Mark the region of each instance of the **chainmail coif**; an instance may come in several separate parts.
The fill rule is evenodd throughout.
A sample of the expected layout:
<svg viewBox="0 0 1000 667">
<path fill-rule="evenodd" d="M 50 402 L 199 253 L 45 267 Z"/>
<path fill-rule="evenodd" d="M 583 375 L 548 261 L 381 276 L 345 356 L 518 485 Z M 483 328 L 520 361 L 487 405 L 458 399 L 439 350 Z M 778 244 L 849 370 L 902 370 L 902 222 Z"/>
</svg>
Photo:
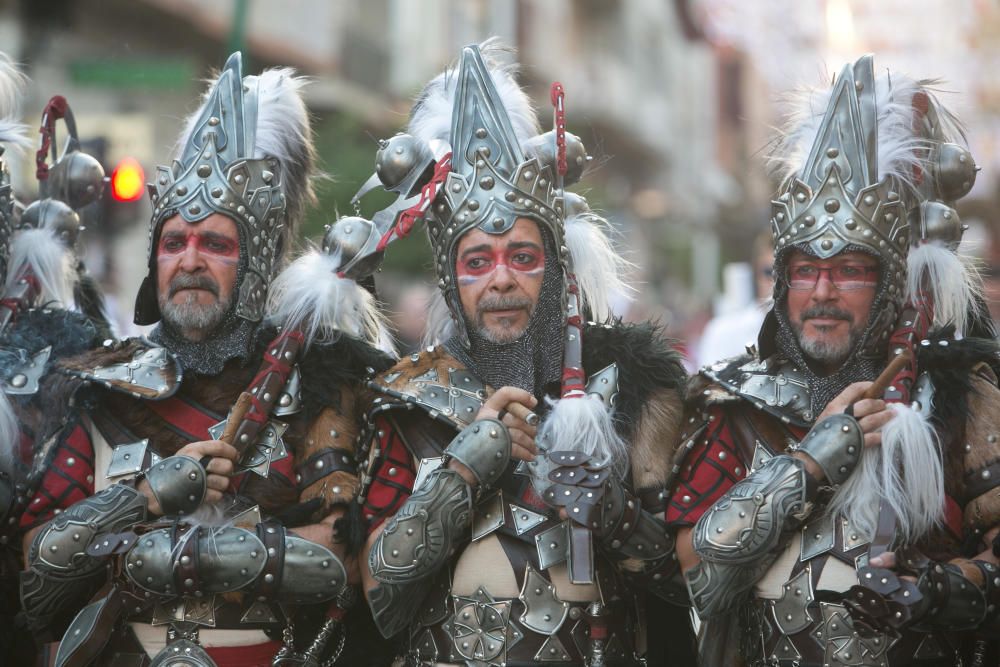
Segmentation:
<svg viewBox="0 0 1000 667">
<path fill-rule="evenodd" d="M 882 271 L 866 327 L 845 361 L 833 374 L 818 376 L 810 366 L 800 346 L 787 314 L 787 284 L 781 277 L 775 281 L 774 300 L 774 312 L 778 325 L 777 346 L 781 355 L 803 372 L 810 390 L 810 410 L 813 415 L 819 415 L 832 399 L 854 382 L 874 380 L 886 364 L 886 343 L 882 336 L 893 324 L 884 322 L 883 313 L 889 293 L 890 278 Z M 784 276 L 791 248 L 775 257 L 774 276 Z M 858 246 L 847 246 L 843 252 L 868 251 Z M 793 248 L 812 255 L 808 247 L 797 246 Z"/>
<path fill-rule="evenodd" d="M 444 348 L 480 379 L 493 388 L 508 386 L 519 387 L 540 397 L 546 384 L 561 381 L 563 357 L 564 316 L 562 306 L 563 279 L 552 241 L 541 227 L 545 252 L 545 269 L 539 298 L 524 334 L 516 340 L 502 344 L 494 343 L 483 338 L 474 323 L 465 318 L 470 342 L 468 349 L 458 335 L 454 336 L 444 343 Z M 464 317 L 464 313 L 452 313 L 457 317 Z"/>
</svg>

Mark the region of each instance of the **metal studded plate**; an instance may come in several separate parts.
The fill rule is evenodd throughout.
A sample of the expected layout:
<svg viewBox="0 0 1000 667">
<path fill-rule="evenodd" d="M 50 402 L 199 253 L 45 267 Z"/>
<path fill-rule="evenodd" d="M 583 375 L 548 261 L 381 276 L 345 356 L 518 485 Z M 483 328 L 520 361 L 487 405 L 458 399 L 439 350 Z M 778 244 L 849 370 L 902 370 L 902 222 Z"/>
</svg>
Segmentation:
<svg viewBox="0 0 1000 667">
<path fill-rule="evenodd" d="M 461 657 L 468 661 L 491 662 L 505 653 L 510 610 L 510 601 L 496 601 L 485 588 L 480 587 L 472 597 L 458 596 L 454 598 L 455 613 L 443 626 L 446 632 L 451 636 L 454 648 Z"/>
<path fill-rule="evenodd" d="M 472 541 L 476 541 L 494 532 L 504 525 L 505 521 L 502 491 L 498 491 L 475 507 L 472 525 Z"/>
<path fill-rule="evenodd" d="M 211 667 L 215 664 L 202 646 L 187 639 L 171 642 L 154 657 L 150 667 Z"/>
<path fill-rule="evenodd" d="M 251 471 L 262 477 L 267 477 L 271 463 L 287 457 L 288 452 L 282 437 L 289 427 L 285 423 L 275 420 L 270 420 L 266 426 L 261 430 L 256 443 L 251 447 L 247 448 L 236 467 L 237 472 Z M 219 438 L 225 430 L 228 418 L 208 428 L 209 435 L 214 439 Z"/>
<path fill-rule="evenodd" d="M 800 550 L 800 562 L 806 562 L 833 549 L 835 542 L 835 517 L 824 514 L 805 525 L 802 530 Z"/>
<path fill-rule="evenodd" d="M 46 364 L 51 352 L 51 345 L 28 357 L 22 351 L 23 360 L 9 375 L 2 388 L 5 393 L 13 395 L 32 395 L 38 391 L 40 379 L 44 373 Z"/>
<path fill-rule="evenodd" d="M 556 636 L 549 636 L 536 653 L 533 659 L 538 662 L 566 662 L 570 660 L 570 654 Z"/>
<path fill-rule="evenodd" d="M 808 627 L 814 621 L 807 607 L 814 601 L 814 593 L 812 585 L 812 570 L 811 564 L 783 585 L 781 597 L 771 603 L 773 615 L 777 626 L 784 635 L 792 635 Z"/>
<path fill-rule="evenodd" d="M 586 393 L 599 396 L 606 407 L 611 408 L 615 406 L 619 392 L 618 371 L 617 364 L 612 363 L 589 377 L 586 386 Z"/>
<path fill-rule="evenodd" d="M 301 409 L 301 374 L 298 365 L 295 365 L 292 370 L 280 395 L 272 412 L 276 416 L 280 417 L 298 413 Z"/>
<path fill-rule="evenodd" d="M 556 564 L 566 561 L 569 556 L 569 547 L 568 522 L 562 522 L 536 535 L 535 540 L 539 564 L 540 568 L 544 570 Z"/>
<path fill-rule="evenodd" d="M 113 450 L 106 474 L 107 479 L 136 474 L 142 470 L 149 442 L 148 438 L 136 442 L 117 445 Z"/>
<path fill-rule="evenodd" d="M 145 389 L 159 395 L 169 391 L 171 376 L 175 373 L 170 368 L 172 361 L 167 350 L 160 347 L 138 350 L 131 361 L 107 366 L 94 369 L 90 375 L 93 379 L 128 390 L 132 387 Z"/>
<path fill-rule="evenodd" d="M 248 608 L 246 612 L 241 618 L 241 623 L 253 624 L 258 623 L 277 623 L 278 619 L 268 603 L 261 601 L 257 601 Z"/>
<path fill-rule="evenodd" d="M 442 467 L 444 460 L 444 456 L 439 457 L 432 457 L 421 459 L 416 472 L 413 488 L 415 490 L 421 487 L 429 474 Z"/>
<path fill-rule="evenodd" d="M 752 473 L 759 469 L 773 456 L 770 451 L 761 441 L 757 440 L 755 446 L 750 471 Z"/>
<path fill-rule="evenodd" d="M 546 516 L 510 502 L 509 506 L 514 524 L 515 531 L 519 536 L 537 527 L 542 524 L 547 520 Z"/>
<path fill-rule="evenodd" d="M 870 542 L 870 537 L 853 525 L 846 519 L 842 519 L 841 522 L 843 549 L 844 553 L 850 551 L 858 547 L 866 545 Z"/>
<path fill-rule="evenodd" d="M 529 564 L 526 566 L 524 580 L 519 597 L 525 609 L 519 619 L 520 623 L 528 629 L 543 635 L 551 635 L 558 631 L 568 616 L 570 603 L 561 601 L 557 596 L 555 586 Z"/>
</svg>

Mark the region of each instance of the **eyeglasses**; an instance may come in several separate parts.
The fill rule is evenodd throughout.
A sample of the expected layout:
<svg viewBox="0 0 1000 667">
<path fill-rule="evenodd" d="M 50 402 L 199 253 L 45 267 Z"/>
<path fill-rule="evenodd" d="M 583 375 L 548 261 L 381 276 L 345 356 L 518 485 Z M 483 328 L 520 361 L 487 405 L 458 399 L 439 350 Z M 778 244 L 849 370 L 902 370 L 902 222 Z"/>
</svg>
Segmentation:
<svg viewBox="0 0 1000 667">
<path fill-rule="evenodd" d="M 877 266 L 849 264 L 843 264 L 831 267 L 822 267 L 811 264 L 795 264 L 788 267 L 786 282 L 791 290 L 811 290 L 815 288 L 821 275 L 825 272 L 829 279 L 838 290 L 855 290 L 878 286 L 879 270 Z"/>
</svg>

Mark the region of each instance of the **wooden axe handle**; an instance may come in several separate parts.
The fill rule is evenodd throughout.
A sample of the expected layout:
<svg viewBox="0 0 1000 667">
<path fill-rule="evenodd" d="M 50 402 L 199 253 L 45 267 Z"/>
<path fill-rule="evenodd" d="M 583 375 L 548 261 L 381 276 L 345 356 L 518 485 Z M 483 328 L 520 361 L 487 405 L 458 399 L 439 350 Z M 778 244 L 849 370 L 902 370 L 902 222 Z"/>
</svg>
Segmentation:
<svg viewBox="0 0 1000 667">
<path fill-rule="evenodd" d="M 894 357 L 870 387 L 864 393 L 862 398 L 881 398 L 883 394 L 893 381 L 897 374 L 910 362 L 911 356 L 909 351 L 904 351 Z"/>
</svg>

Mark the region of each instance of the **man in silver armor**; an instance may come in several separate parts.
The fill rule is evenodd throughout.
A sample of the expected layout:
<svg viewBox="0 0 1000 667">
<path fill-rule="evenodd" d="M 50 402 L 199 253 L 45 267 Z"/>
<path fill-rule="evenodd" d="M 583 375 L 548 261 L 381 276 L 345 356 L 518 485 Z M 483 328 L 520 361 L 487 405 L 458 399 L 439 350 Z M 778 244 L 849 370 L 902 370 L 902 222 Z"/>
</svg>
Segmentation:
<svg viewBox="0 0 1000 667">
<path fill-rule="evenodd" d="M 356 569 L 348 555 L 348 526 L 342 519 L 358 487 L 353 448 L 358 429 L 353 410 L 362 377 L 392 362 L 353 327 L 321 340 L 288 323 L 267 321 L 266 314 L 286 312 L 289 304 L 267 304 L 270 289 L 312 195 L 314 156 L 307 112 L 299 91 L 304 81 L 285 68 L 244 77 L 239 53 L 232 55 L 185 126 L 173 165 L 159 168 L 150 190 L 153 205 L 148 273 L 136 303 L 136 323 L 158 323 L 149 338 L 112 342 L 61 362 L 42 388 L 55 406 L 37 436 L 36 463 L 45 474 L 22 519 L 27 569 L 22 575 L 21 594 L 31 628 L 40 638 L 61 639 L 54 660 L 57 665 L 222 665 L 319 664 L 337 652 L 336 626 L 348 605 Z M 319 613 L 314 618 L 297 612 L 306 604 Z M 348 308 L 354 317 L 372 317 L 358 308 Z"/>
<path fill-rule="evenodd" d="M 376 377 L 370 415 L 372 437 L 361 503 L 370 525 L 363 574 L 369 606 L 383 636 L 396 639 L 407 664 L 518 665 L 638 665 L 645 651 L 641 605 L 654 595 L 685 605 L 671 536 L 662 520 L 663 494 L 671 453 L 667 448 L 679 427 L 683 372 L 677 356 L 652 324 L 625 325 L 610 318 L 609 293 L 621 285 L 619 260 L 605 234 L 605 224 L 580 197 L 562 189 L 578 181 L 587 160 L 581 141 L 564 131 L 561 87 L 554 86 L 555 130 L 541 135 L 535 114 L 495 42 L 464 48 L 459 65 L 430 81 L 417 100 L 406 133 L 384 142 L 377 156 L 374 182 L 399 195 L 397 203 L 369 219 L 345 218 L 331 229 L 330 238 L 341 247 L 344 272 L 372 270 L 388 240 L 423 220 L 433 250 L 440 291 L 430 313 L 431 345 Z M 656 632 L 689 634 L 686 611 L 679 605 L 677 626 Z"/>
<path fill-rule="evenodd" d="M 1000 501 L 996 489 L 1000 411 L 997 348 L 977 295 L 976 277 L 956 252 L 964 228 L 953 205 L 972 188 L 977 170 L 955 120 L 923 83 L 889 71 L 876 76 L 871 55 L 845 66 L 830 88 L 808 92 L 793 111 L 773 156 L 784 185 L 772 209 L 776 280 L 773 304 L 752 354 L 703 368 L 690 393 L 678 479 L 667 517 L 678 529 L 678 551 L 693 605 L 702 619 L 702 664 L 789 667 L 986 665 L 998 659 L 988 641 L 998 629 Z"/>
</svg>

